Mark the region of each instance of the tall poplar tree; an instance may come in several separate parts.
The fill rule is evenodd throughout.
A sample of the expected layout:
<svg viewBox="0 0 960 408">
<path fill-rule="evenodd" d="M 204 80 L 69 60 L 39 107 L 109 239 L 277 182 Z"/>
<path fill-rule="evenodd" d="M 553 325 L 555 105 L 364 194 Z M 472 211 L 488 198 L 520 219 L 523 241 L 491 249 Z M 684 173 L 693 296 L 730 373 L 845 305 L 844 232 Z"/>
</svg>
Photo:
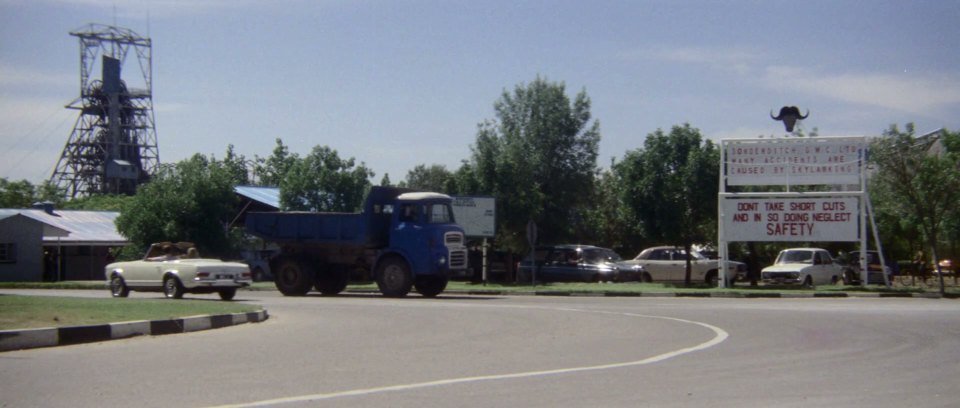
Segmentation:
<svg viewBox="0 0 960 408">
<path fill-rule="evenodd" d="M 593 205 L 589 200 L 597 167 L 596 161 L 600 137 L 599 122 L 591 119 L 591 100 L 583 90 L 571 99 L 566 93 L 565 85 L 538 77 L 531 83 L 517 85 L 512 92 L 505 91 L 494 104 L 495 119 L 480 122 L 470 161 L 458 172 L 459 176 L 470 174 L 476 183 L 457 181 L 460 188 L 468 184 L 472 193 L 493 195 L 497 199 L 498 229 L 497 244 L 503 248 L 516 252 L 526 251 L 525 227 L 531 219 L 538 224 L 540 241 L 558 243 L 574 239 L 577 224 L 582 222 L 585 207 Z"/>
</svg>

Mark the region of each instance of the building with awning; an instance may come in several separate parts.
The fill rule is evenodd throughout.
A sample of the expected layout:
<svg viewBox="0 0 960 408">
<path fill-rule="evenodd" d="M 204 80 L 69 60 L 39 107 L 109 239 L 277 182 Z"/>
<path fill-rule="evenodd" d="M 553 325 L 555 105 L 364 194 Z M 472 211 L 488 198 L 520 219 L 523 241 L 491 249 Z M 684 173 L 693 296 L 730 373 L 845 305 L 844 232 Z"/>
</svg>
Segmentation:
<svg viewBox="0 0 960 408">
<path fill-rule="evenodd" d="M 0 209 L 0 281 L 53 281 L 76 280 L 102 280 L 104 266 L 113 261 L 113 251 L 130 243 L 117 231 L 114 221 L 119 216 L 119 212 L 94 211 L 54 210 L 52 205 L 42 204 L 30 209 Z"/>
</svg>

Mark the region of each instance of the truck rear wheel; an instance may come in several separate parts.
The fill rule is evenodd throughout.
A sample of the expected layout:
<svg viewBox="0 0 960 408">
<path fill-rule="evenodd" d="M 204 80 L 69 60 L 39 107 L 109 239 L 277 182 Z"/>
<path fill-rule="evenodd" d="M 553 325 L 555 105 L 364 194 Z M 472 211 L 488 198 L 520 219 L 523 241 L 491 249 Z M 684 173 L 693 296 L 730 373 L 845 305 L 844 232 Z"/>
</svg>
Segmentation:
<svg viewBox="0 0 960 408">
<path fill-rule="evenodd" d="M 409 265 L 402 258 L 396 257 L 390 257 L 381 261 L 378 266 L 376 276 L 377 284 L 381 293 L 385 296 L 390 297 L 403 297 L 407 295 L 411 289 L 413 283 Z"/>
<path fill-rule="evenodd" d="M 286 296 L 303 296 L 307 294 L 313 285 L 314 281 L 314 275 L 304 262 L 293 259 L 288 259 L 280 261 L 275 271 L 275 285 L 282 294 Z"/>
<path fill-rule="evenodd" d="M 421 276 L 416 279 L 415 286 L 418 293 L 425 297 L 435 297 L 442 292 L 446 288 L 448 281 L 447 277 L 435 276 Z"/>
<path fill-rule="evenodd" d="M 314 285 L 315 289 L 325 295 L 335 295 L 340 293 L 346 288 L 348 281 L 348 277 L 347 273 L 337 270 L 320 271 L 316 275 L 316 279 Z"/>
</svg>

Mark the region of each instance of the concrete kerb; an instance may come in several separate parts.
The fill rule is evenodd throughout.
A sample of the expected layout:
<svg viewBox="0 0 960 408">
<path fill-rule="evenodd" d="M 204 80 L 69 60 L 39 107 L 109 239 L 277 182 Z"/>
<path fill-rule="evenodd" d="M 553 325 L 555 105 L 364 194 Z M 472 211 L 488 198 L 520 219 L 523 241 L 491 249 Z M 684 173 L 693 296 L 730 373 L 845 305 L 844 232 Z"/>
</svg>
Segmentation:
<svg viewBox="0 0 960 408">
<path fill-rule="evenodd" d="M 0 331 L 0 352 L 7 351 L 105 341 L 144 335 L 160 335 L 191 332 L 225 327 L 238 324 L 262 322 L 269 318 L 267 311 L 263 309 L 255 312 L 215 315 L 195 316 L 173 319 L 146 321 L 134 321 L 96 325 Z"/>
<path fill-rule="evenodd" d="M 440 295 L 512 296 L 553 296 L 576 297 L 644 297 L 721 298 L 846 298 L 850 297 L 881 298 L 893 297 L 897 298 L 958 299 L 960 295 L 932 293 L 886 292 L 801 292 L 780 291 L 772 292 L 726 292 L 722 291 L 710 292 L 630 292 L 604 291 L 593 292 L 550 290 L 514 291 L 488 290 L 490 291 L 472 289 L 472 290 L 446 290 Z M 348 293 L 379 293 L 371 290 L 347 290 Z"/>
</svg>

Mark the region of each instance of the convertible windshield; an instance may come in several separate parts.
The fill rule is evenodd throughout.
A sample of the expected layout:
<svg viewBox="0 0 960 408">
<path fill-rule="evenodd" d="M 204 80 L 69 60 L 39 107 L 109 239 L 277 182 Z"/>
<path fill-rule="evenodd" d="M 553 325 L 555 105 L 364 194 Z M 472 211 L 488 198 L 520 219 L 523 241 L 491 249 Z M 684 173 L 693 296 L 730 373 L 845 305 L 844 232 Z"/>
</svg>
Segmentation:
<svg viewBox="0 0 960 408">
<path fill-rule="evenodd" d="M 813 251 L 782 251 L 778 257 L 775 263 L 778 264 L 800 263 L 804 263 L 813 264 Z"/>
</svg>

